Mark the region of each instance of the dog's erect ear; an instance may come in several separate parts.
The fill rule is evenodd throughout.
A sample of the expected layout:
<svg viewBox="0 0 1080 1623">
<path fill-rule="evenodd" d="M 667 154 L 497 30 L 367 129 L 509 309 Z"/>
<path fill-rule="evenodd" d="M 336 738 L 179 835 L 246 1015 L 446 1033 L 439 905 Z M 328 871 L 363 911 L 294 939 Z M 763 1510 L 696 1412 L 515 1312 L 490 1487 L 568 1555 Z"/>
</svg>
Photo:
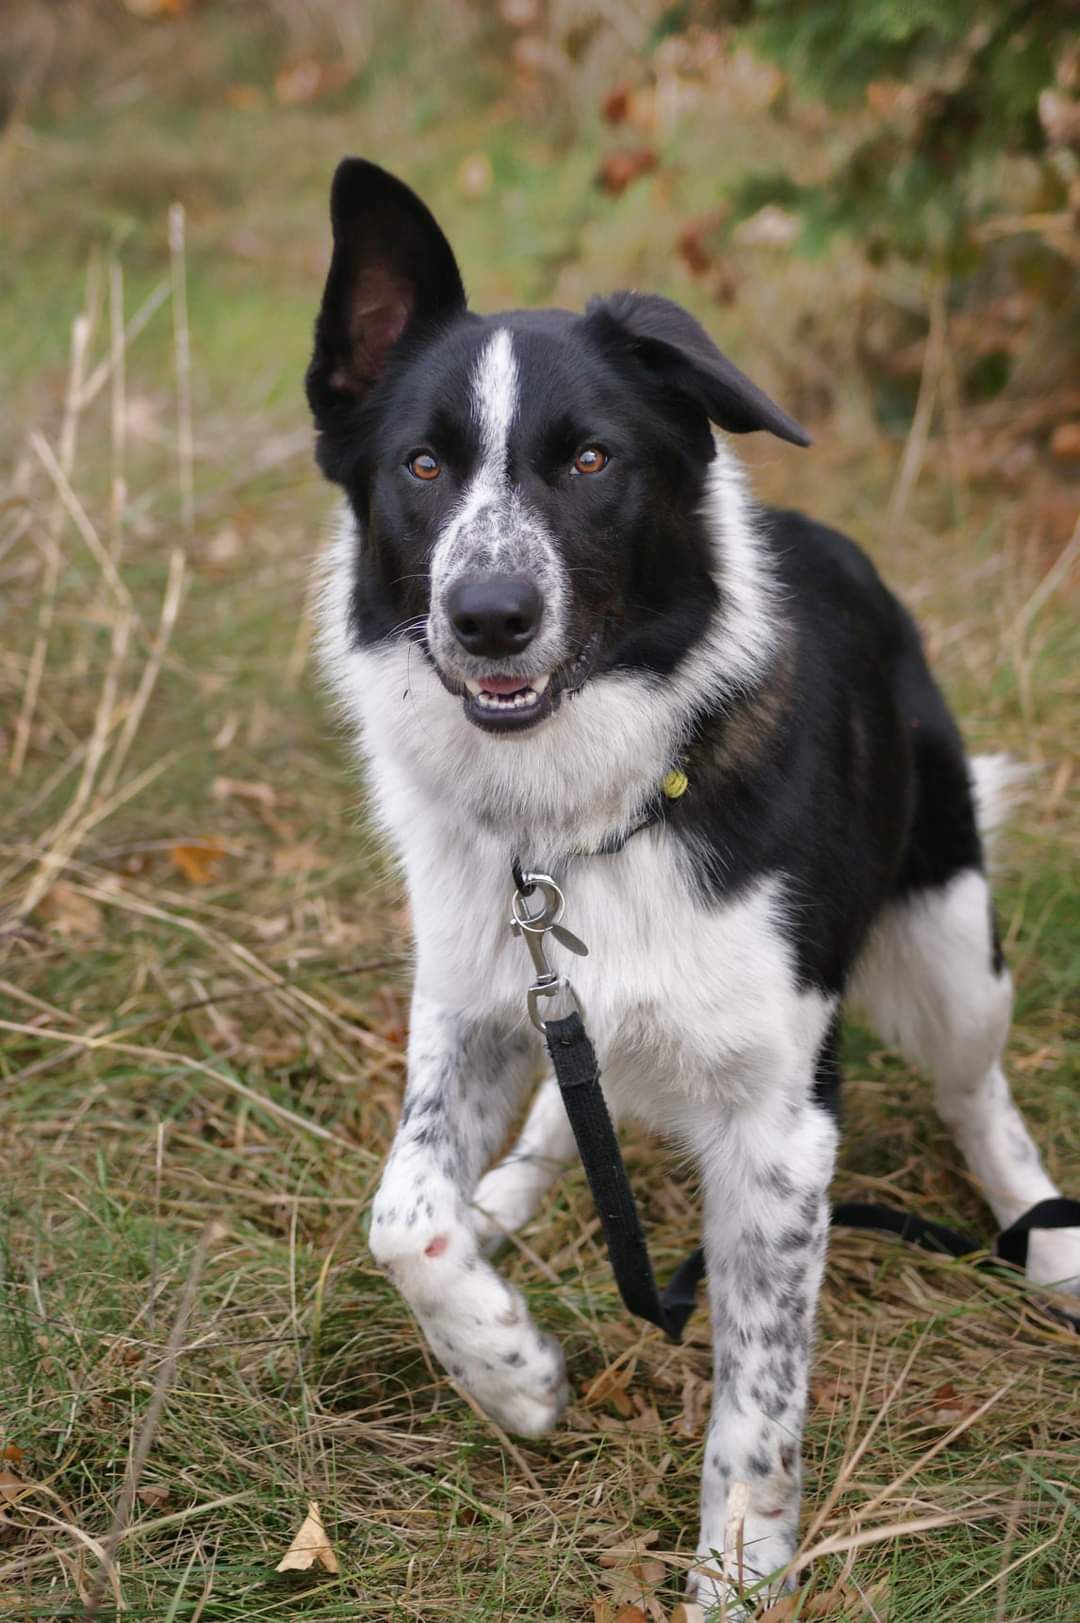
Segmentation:
<svg viewBox="0 0 1080 1623">
<path fill-rule="evenodd" d="M 407 186 L 374 163 L 349 157 L 339 164 L 332 183 L 330 206 L 334 245 L 332 260 L 315 329 L 315 346 L 306 381 L 309 401 L 318 421 L 345 403 L 361 399 L 381 375 L 393 346 L 411 326 L 445 320 L 465 307 L 465 296 L 458 268 L 448 242 L 429 210 Z"/>
<path fill-rule="evenodd" d="M 765 430 L 799 447 L 811 444 L 809 434 L 718 350 L 702 326 L 680 306 L 660 296 L 622 292 L 590 301 L 585 316 L 608 341 L 627 344 L 634 355 L 666 384 L 693 399 L 719 427 L 735 434 Z"/>
</svg>

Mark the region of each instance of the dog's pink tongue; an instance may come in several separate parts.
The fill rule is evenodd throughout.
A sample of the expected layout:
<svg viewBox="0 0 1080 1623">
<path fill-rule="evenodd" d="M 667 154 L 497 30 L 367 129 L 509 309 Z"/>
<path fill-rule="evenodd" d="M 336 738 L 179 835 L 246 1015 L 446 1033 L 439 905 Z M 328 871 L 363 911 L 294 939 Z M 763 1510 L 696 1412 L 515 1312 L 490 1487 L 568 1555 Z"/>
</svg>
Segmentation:
<svg viewBox="0 0 1080 1623">
<path fill-rule="evenodd" d="M 528 685 L 521 677 L 502 678 L 493 676 L 481 680 L 480 684 L 482 691 L 496 695 L 504 695 L 516 692 Z"/>
</svg>

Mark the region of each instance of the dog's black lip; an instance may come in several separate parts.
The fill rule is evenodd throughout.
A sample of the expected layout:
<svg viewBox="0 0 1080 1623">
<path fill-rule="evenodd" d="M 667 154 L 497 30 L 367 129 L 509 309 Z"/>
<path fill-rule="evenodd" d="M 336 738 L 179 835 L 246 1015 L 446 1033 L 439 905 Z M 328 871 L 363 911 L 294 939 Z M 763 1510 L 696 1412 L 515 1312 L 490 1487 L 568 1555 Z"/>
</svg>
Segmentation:
<svg viewBox="0 0 1080 1623">
<path fill-rule="evenodd" d="M 475 725 L 490 733 L 507 733 L 529 730 L 552 713 L 557 706 L 561 694 L 552 691 L 554 683 L 550 683 L 535 703 L 529 707 L 496 709 L 481 705 L 478 698 L 465 689 L 462 695 L 463 704 L 466 716 Z"/>
<path fill-rule="evenodd" d="M 474 696 L 460 684 L 451 685 L 440 669 L 440 678 L 449 691 L 460 693 L 466 717 L 482 730 L 495 734 L 505 734 L 529 731 L 556 712 L 564 696 L 572 697 L 581 690 L 593 672 L 601 640 L 599 631 L 588 639 L 570 661 L 552 671 L 548 684 L 537 703 L 527 708 L 496 710 L 479 704 Z M 524 678 L 521 685 L 528 685 Z"/>
</svg>

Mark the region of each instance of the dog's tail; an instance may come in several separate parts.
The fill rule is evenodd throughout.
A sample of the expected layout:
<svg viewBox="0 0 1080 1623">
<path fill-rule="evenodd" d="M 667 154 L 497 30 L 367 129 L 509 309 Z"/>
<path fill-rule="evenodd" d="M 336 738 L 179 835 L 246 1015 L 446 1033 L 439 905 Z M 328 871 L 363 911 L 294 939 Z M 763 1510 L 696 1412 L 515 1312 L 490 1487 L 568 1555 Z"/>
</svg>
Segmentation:
<svg viewBox="0 0 1080 1623">
<path fill-rule="evenodd" d="M 969 757 L 969 767 L 979 832 L 989 854 L 993 849 L 997 833 L 1012 815 L 1019 801 L 1023 799 L 1036 769 L 1016 761 L 1004 753 Z"/>
</svg>

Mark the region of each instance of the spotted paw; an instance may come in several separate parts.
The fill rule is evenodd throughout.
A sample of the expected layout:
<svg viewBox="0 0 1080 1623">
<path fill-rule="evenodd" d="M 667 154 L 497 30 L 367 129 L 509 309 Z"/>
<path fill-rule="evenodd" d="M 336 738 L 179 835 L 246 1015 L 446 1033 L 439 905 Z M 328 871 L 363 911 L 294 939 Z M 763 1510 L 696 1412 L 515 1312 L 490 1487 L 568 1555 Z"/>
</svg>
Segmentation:
<svg viewBox="0 0 1080 1623">
<path fill-rule="evenodd" d="M 752 1515 L 747 1517 L 743 1532 L 741 1558 L 736 1550 L 722 1557 L 708 1548 L 699 1548 L 697 1558 L 701 1566 L 690 1574 L 687 1585 L 687 1596 L 701 1607 L 710 1623 L 741 1623 L 758 1615 L 759 1610 L 769 1606 L 794 1587 L 793 1579 L 783 1579 L 782 1574 L 793 1554 L 794 1538 Z"/>
<path fill-rule="evenodd" d="M 568 1401 L 563 1352 L 555 1339 L 538 1331 L 519 1295 L 495 1275 L 469 1291 L 464 1313 L 440 1316 L 435 1322 L 422 1321 L 433 1350 L 450 1373 L 503 1429 L 526 1436 L 538 1436 L 555 1426 Z"/>
</svg>

